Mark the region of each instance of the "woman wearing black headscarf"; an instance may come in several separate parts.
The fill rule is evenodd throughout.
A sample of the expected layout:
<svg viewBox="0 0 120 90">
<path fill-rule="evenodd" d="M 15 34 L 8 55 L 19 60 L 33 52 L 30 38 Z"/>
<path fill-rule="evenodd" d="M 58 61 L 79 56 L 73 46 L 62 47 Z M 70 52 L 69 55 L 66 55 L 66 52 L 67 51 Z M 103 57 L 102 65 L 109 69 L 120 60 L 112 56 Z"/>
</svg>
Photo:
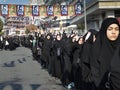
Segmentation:
<svg viewBox="0 0 120 90">
<path fill-rule="evenodd" d="M 97 31 L 94 29 L 89 29 L 88 31 L 84 36 L 84 42 L 82 51 L 81 55 L 81 59 L 80 57 L 82 63 L 81 67 L 82 75 L 82 81 L 83 81 L 82 85 L 83 83 L 82 88 L 84 90 L 89 90 L 87 89 L 92 90 L 93 89 L 92 84 L 91 73 L 90 62 L 90 58 L 92 47 L 93 44 L 96 38 L 98 31 Z"/>
<path fill-rule="evenodd" d="M 52 56 L 53 54 L 52 59 L 55 59 L 53 60 L 52 61 L 52 70 L 53 68 L 52 72 L 52 76 L 53 76 L 59 79 L 61 78 L 63 71 L 63 65 L 64 67 L 63 62 L 63 45 L 62 47 L 63 44 L 62 39 L 62 35 L 61 34 L 57 34 L 55 41 L 53 43 Z"/>
<path fill-rule="evenodd" d="M 111 72 L 110 75 L 109 84 L 110 82 L 110 90 L 120 90 L 120 46 L 119 46 L 116 51 L 111 62 L 110 71 Z"/>
<path fill-rule="evenodd" d="M 108 74 L 110 71 L 110 63 L 116 49 L 116 48 L 118 45 L 120 41 L 119 38 L 120 28 L 118 20 L 115 18 L 106 18 L 102 23 L 101 28 L 98 34 L 97 33 L 97 37 L 95 43 L 94 43 L 92 48 L 91 63 L 91 67 L 93 78 L 95 84 L 98 89 L 99 90 L 107 90 L 106 85 L 107 80 L 108 82 Z"/>
</svg>

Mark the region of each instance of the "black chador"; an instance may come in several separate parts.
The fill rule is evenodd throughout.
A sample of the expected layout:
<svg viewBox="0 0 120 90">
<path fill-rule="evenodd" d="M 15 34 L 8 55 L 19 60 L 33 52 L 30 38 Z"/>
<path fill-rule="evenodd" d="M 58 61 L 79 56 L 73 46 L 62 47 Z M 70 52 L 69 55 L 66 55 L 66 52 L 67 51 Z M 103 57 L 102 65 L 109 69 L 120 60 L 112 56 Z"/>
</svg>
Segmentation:
<svg viewBox="0 0 120 90">
<path fill-rule="evenodd" d="M 81 55 L 81 59 L 80 59 L 82 63 L 81 65 L 82 77 L 82 89 L 85 90 L 89 90 L 87 89 L 92 90 L 93 90 L 92 81 L 92 77 L 90 65 L 90 58 L 91 54 L 92 46 L 94 42 L 95 36 L 96 38 L 97 31 L 93 29 L 92 29 L 88 30 L 88 31 L 83 37 L 84 41 Z"/>
<path fill-rule="evenodd" d="M 51 34 L 47 34 L 45 38 L 44 39 L 42 51 L 42 59 L 45 63 L 44 62 L 45 68 L 49 69 L 48 68 L 49 63 L 51 56 L 50 58 L 50 53 L 52 46 L 52 38 Z"/>
<path fill-rule="evenodd" d="M 62 84 L 65 86 L 66 86 L 72 82 L 72 75 L 71 77 L 72 65 L 71 57 L 72 49 L 72 37 L 69 37 L 64 43 L 64 53 L 63 51 L 64 55 L 64 62 L 63 75 L 61 79 Z"/>
<path fill-rule="evenodd" d="M 54 60 L 53 63 L 53 67 L 52 65 L 53 68 L 52 75 L 55 77 L 60 79 L 62 75 L 63 71 L 63 65 L 64 67 L 63 62 L 63 45 L 62 47 L 63 43 L 61 39 L 61 37 L 62 36 L 58 35 L 57 34 L 56 39 L 53 44 L 53 47 L 52 51 L 53 49 L 52 53 L 53 52 L 52 56 L 53 54 L 52 59 Z"/>
<path fill-rule="evenodd" d="M 116 51 L 112 59 L 110 69 L 110 77 L 109 78 L 110 90 L 120 90 L 120 46 L 119 46 Z"/>
<path fill-rule="evenodd" d="M 81 56 L 82 44 L 80 44 L 76 43 L 78 44 L 74 47 L 73 60 L 72 65 L 72 69 L 73 81 L 75 85 L 75 88 L 78 90 L 80 89 L 81 90 L 82 86 L 82 82 L 80 81 L 82 81 L 81 70 L 81 62 L 80 58 Z M 79 41 L 79 40 L 78 39 L 78 41 Z"/>
<path fill-rule="evenodd" d="M 99 90 L 107 90 L 106 83 L 107 81 L 108 83 L 108 75 L 110 74 L 108 74 L 110 71 L 110 63 L 116 49 L 116 46 L 117 48 L 119 41 L 120 43 L 119 38 L 115 38 L 117 39 L 113 41 L 109 39 L 108 39 L 107 35 L 107 31 L 109 31 L 108 27 L 112 24 L 114 24 L 118 25 L 119 28 L 119 23 L 117 19 L 113 18 L 108 18 L 104 20 L 102 24 L 101 28 L 97 35 L 96 41 L 94 43 L 92 48 L 92 52 L 91 52 L 92 54 L 90 62 L 91 60 L 91 68 L 94 82 L 98 89 Z"/>
</svg>

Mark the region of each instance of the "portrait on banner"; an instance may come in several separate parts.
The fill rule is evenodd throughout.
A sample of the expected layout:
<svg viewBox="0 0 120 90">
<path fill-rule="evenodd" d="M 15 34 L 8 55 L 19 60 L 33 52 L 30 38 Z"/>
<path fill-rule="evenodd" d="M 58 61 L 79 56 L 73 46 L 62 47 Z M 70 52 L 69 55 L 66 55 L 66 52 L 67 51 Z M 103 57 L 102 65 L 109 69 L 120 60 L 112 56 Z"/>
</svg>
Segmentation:
<svg viewBox="0 0 120 90">
<path fill-rule="evenodd" d="M 54 10 L 52 5 L 48 5 L 50 6 L 47 6 L 47 15 L 49 16 L 53 16 L 54 14 Z"/>
<path fill-rule="evenodd" d="M 19 16 L 23 16 L 24 14 L 24 5 L 17 5 L 17 15 Z"/>
<path fill-rule="evenodd" d="M 76 3 L 75 6 L 75 13 L 76 15 L 80 15 L 82 12 L 81 3 Z"/>
<path fill-rule="evenodd" d="M 39 14 L 39 6 L 37 5 L 33 5 L 32 8 L 32 15 L 34 16 L 38 16 Z"/>
<path fill-rule="evenodd" d="M 8 15 L 8 5 L 7 4 L 3 4 L 2 6 L 1 4 L 1 15 Z"/>
<path fill-rule="evenodd" d="M 68 9 L 67 5 L 61 5 L 61 15 L 68 15 Z"/>
</svg>

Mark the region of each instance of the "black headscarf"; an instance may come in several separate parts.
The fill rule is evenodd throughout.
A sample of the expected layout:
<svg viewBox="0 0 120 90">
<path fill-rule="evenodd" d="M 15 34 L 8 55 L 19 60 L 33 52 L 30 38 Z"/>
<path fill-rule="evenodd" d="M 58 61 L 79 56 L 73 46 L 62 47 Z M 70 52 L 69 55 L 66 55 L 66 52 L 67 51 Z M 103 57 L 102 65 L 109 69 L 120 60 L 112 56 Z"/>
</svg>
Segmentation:
<svg viewBox="0 0 120 90">
<path fill-rule="evenodd" d="M 106 33 L 107 29 L 109 26 L 109 25 L 113 24 L 117 24 L 120 28 L 118 20 L 115 18 L 106 18 L 102 23 L 100 30 L 97 35 L 97 37 L 95 43 L 93 45 L 91 59 L 91 68 L 93 76 L 93 78 L 95 82 L 96 86 L 99 86 L 100 83 L 103 78 L 105 73 L 109 71 L 110 67 L 110 65 L 111 59 L 114 53 L 114 50 L 115 52 L 117 46 L 120 42 L 119 38 L 118 36 L 117 40 L 113 41 L 110 41 L 107 37 Z"/>
<path fill-rule="evenodd" d="M 93 29 L 89 29 L 87 33 L 83 36 L 84 41 L 87 36 L 88 32 L 90 32 L 91 33 L 87 39 L 84 43 L 83 46 L 82 55 L 81 60 L 82 58 L 83 62 L 87 63 L 91 63 L 89 61 L 89 57 L 91 52 L 91 48 L 93 44 L 93 40 L 94 34 L 96 36 L 98 32 L 97 30 Z"/>
</svg>

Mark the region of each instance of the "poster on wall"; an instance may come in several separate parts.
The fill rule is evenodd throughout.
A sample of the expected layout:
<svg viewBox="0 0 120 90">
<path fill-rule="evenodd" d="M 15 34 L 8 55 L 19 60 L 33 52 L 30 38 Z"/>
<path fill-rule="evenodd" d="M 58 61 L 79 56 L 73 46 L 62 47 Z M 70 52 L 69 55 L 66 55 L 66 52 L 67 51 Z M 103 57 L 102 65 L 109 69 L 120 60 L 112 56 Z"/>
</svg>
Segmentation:
<svg viewBox="0 0 120 90">
<path fill-rule="evenodd" d="M 20 16 L 24 16 L 24 5 L 17 5 L 17 15 Z"/>
<path fill-rule="evenodd" d="M 32 8 L 32 15 L 35 16 L 39 16 L 39 6 L 37 5 L 33 5 Z"/>
<path fill-rule="evenodd" d="M 16 5 L 9 5 L 9 16 L 16 16 Z"/>
<path fill-rule="evenodd" d="M 3 4 L 2 6 L 1 4 L 1 15 L 6 16 L 8 15 L 8 5 L 7 4 Z"/>
<path fill-rule="evenodd" d="M 23 15 L 28 16 L 32 16 L 32 6 L 28 5 L 26 5 L 25 8 L 25 14 Z"/>
<path fill-rule="evenodd" d="M 54 16 L 54 10 L 52 5 L 48 5 L 50 6 L 47 6 L 47 15 L 50 16 Z"/>
</svg>

